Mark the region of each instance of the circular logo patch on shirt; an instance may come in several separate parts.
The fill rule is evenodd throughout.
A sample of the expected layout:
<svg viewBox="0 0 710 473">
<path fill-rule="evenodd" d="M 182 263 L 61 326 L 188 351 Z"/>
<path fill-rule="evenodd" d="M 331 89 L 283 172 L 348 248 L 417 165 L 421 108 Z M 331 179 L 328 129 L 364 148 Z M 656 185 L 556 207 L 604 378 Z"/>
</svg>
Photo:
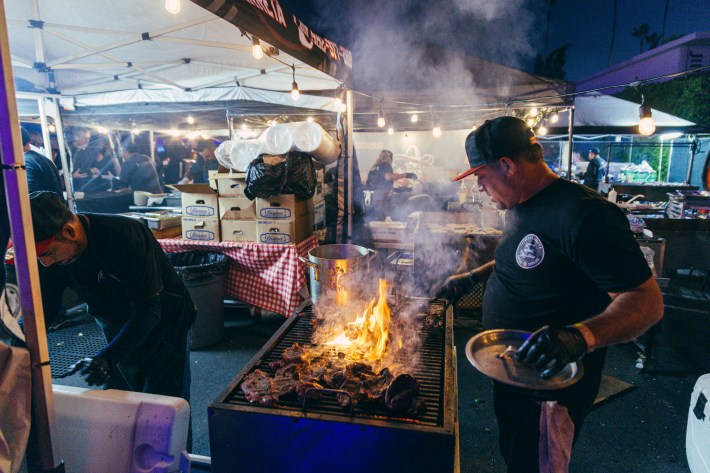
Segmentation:
<svg viewBox="0 0 710 473">
<path fill-rule="evenodd" d="M 524 269 L 531 269 L 536 267 L 544 260 L 544 248 L 540 239 L 535 234 L 527 234 L 520 242 L 516 250 L 516 261 L 519 266 Z"/>
</svg>

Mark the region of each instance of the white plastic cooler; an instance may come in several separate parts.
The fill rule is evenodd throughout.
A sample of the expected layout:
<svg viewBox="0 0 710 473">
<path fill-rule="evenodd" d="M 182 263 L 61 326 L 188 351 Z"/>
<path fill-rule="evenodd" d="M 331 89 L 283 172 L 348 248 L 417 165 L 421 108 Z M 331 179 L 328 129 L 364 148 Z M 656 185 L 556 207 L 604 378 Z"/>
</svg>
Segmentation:
<svg viewBox="0 0 710 473">
<path fill-rule="evenodd" d="M 116 390 L 92 390 L 83 388 L 55 385 L 53 387 L 57 427 L 54 437 L 56 457 L 64 460 L 67 472 L 103 473 L 148 473 L 189 472 L 189 459 L 185 451 L 189 422 L 189 404 L 180 398 Z"/>
<path fill-rule="evenodd" d="M 686 438 L 686 450 L 689 467 L 692 473 L 710 473 L 710 401 L 710 374 L 705 374 L 698 379 L 692 392 L 689 410 Z"/>
</svg>

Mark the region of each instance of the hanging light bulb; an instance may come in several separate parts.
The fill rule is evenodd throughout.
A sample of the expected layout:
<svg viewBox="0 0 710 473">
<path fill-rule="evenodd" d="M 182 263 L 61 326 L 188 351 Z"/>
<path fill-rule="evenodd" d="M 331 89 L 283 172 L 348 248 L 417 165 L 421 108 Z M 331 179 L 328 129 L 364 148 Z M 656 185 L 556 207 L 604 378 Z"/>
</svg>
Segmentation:
<svg viewBox="0 0 710 473">
<path fill-rule="evenodd" d="M 55 125 L 51 124 L 49 124 L 48 127 L 48 129 L 50 133 L 54 133 L 56 132 L 56 128 Z"/>
<path fill-rule="evenodd" d="M 254 58 L 258 60 L 262 58 L 263 58 L 264 54 L 263 50 L 261 46 L 260 41 L 256 36 L 252 36 L 252 54 Z"/>
<path fill-rule="evenodd" d="M 345 113 L 347 109 L 347 106 L 345 102 L 341 103 L 339 109 L 341 113 Z"/>
<path fill-rule="evenodd" d="M 340 97 L 336 97 L 335 100 L 335 108 L 339 110 L 343 104 L 342 100 Z"/>
<path fill-rule="evenodd" d="M 195 118 L 192 116 L 188 116 L 186 120 L 189 125 L 193 125 L 195 122 Z"/>
<path fill-rule="evenodd" d="M 538 114 L 538 109 L 535 107 L 534 107 L 529 110 L 529 116 L 534 117 L 536 117 Z"/>
<path fill-rule="evenodd" d="M 544 124 L 537 128 L 537 134 L 542 136 L 546 135 L 548 131 L 545 125 Z"/>
<path fill-rule="evenodd" d="M 552 113 L 549 118 L 550 123 L 557 123 L 559 119 L 559 116 L 557 112 L 556 111 Z"/>
<path fill-rule="evenodd" d="M 314 118 L 310 116 L 307 117 L 307 121 L 308 123 L 312 123 L 314 122 Z"/>
<path fill-rule="evenodd" d="M 380 99 L 380 107 L 378 115 L 377 124 L 378 127 L 383 128 L 386 124 L 383 112 L 382 105 L 383 99 Z"/>
<path fill-rule="evenodd" d="M 164 6 L 167 12 L 168 12 L 174 15 L 180 13 L 181 9 L 181 0 L 165 0 Z"/>
<path fill-rule="evenodd" d="M 392 126 L 389 126 L 387 130 L 388 135 L 392 136 L 394 134 L 394 130 Z"/>
<path fill-rule="evenodd" d="M 295 78 L 295 65 L 292 65 L 292 74 L 293 80 L 292 85 L 291 96 L 294 101 L 298 101 L 300 97 L 300 92 L 298 88 L 298 85 Z"/>
<path fill-rule="evenodd" d="M 642 94 L 642 103 L 639 109 L 639 116 L 640 120 L 639 125 L 639 133 L 645 136 L 649 136 L 654 133 L 656 128 L 655 123 L 652 117 L 651 107 L 645 103 L 645 101 Z"/>
<path fill-rule="evenodd" d="M 434 137 L 437 138 L 441 137 L 442 135 L 442 131 L 440 127 L 435 125 L 432 131 Z"/>
<path fill-rule="evenodd" d="M 415 113 L 416 114 L 412 114 L 410 118 L 412 124 L 413 123 L 417 123 L 418 119 L 418 115 Z"/>
<path fill-rule="evenodd" d="M 535 122 L 535 119 L 531 118 L 528 118 L 526 121 L 527 125 L 530 127 L 534 126 Z"/>
</svg>

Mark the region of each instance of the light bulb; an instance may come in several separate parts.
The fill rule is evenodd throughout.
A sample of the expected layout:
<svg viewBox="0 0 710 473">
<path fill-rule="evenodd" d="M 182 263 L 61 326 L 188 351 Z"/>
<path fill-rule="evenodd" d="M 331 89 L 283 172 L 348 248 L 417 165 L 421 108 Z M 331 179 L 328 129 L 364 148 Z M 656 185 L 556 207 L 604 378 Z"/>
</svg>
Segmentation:
<svg viewBox="0 0 710 473">
<path fill-rule="evenodd" d="M 534 117 L 536 117 L 538 113 L 538 109 L 535 107 L 534 107 L 529 110 L 529 116 Z"/>
<path fill-rule="evenodd" d="M 411 121 L 411 123 L 417 123 L 418 119 L 418 115 L 417 114 L 413 114 L 410 119 Z"/>
<path fill-rule="evenodd" d="M 100 127 L 97 127 L 97 132 L 102 134 L 106 134 L 108 133 L 108 129 L 102 126 L 98 126 Z"/>
<path fill-rule="evenodd" d="M 136 135 L 140 133 L 140 132 L 135 126 L 133 127 L 132 127 L 130 131 L 132 133 L 130 134 Z"/>
<path fill-rule="evenodd" d="M 394 134 L 394 130 L 392 126 L 390 126 L 387 131 L 388 135 L 392 136 Z"/>
<path fill-rule="evenodd" d="M 56 132 L 56 128 L 55 125 L 51 124 L 49 124 L 48 127 L 48 129 L 50 133 L 54 133 Z"/>
<path fill-rule="evenodd" d="M 380 116 L 379 116 L 377 120 L 377 126 L 381 128 L 385 126 L 385 121 L 384 117 Z"/>
<path fill-rule="evenodd" d="M 294 101 L 298 101 L 300 97 L 300 93 L 298 88 L 298 84 L 294 81 L 292 84 L 292 87 L 291 96 Z"/>
<path fill-rule="evenodd" d="M 254 36 L 252 36 L 252 54 L 254 58 L 258 60 L 264 57 L 264 53 L 260 43 L 259 39 Z"/>
<path fill-rule="evenodd" d="M 432 131 L 434 137 L 437 138 L 441 137 L 442 135 L 442 131 L 440 127 L 439 126 L 435 126 Z"/>
<path fill-rule="evenodd" d="M 307 121 L 308 123 L 312 123 L 314 122 L 314 118 L 310 116 L 308 118 L 307 116 Z"/>
<path fill-rule="evenodd" d="M 165 0 L 164 6 L 167 12 L 168 12 L 174 15 L 180 13 L 181 9 L 181 0 Z"/>
<path fill-rule="evenodd" d="M 559 119 L 559 116 L 557 112 L 555 112 L 551 114 L 549 118 L 550 123 L 557 123 Z"/>
<path fill-rule="evenodd" d="M 242 123 L 241 126 L 241 130 L 245 131 L 248 130 L 248 125 L 246 123 Z"/>
<path fill-rule="evenodd" d="M 639 133 L 645 136 L 649 136 L 654 133 L 656 127 L 653 118 L 649 116 L 650 117 L 645 117 L 640 119 L 639 126 Z"/>
<path fill-rule="evenodd" d="M 537 130 L 537 134 L 542 136 L 546 135 L 548 131 L 546 127 L 543 125 L 541 125 Z"/>
<path fill-rule="evenodd" d="M 347 108 L 347 106 L 343 101 L 339 106 L 339 111 L 342 113 L 346 112 Z"/>
<path fill-rule="evenodd" d="M 528 118 L 526 121 L 527 125 L 530 127 L 531 127 L 535 124 L 535 120 L 532 118 Z"/>
<path fill-rule="evenodd" d="M 193 125 L 195 122 L 195 118 L 192 116 L 188 116 L 186 120 L 189 125 Z"/>
<path fill-rule="evenodd" d="M 343 104 L 342 100 L 340 97 L 336 97 L 334 102 L 336 109 L 338 109 L 339 110 Z"/>
</svg>

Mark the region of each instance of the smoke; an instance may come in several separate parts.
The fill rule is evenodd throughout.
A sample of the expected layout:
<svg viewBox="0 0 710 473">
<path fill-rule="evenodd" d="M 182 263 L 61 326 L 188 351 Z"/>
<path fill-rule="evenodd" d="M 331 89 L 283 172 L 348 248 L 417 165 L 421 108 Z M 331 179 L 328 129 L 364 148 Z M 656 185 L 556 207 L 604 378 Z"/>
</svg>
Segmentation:
<svg viewBox="0 0 710 473">
<path fill-rule="evenodd" d="M 353 84 L 355 89 L 375 90 L 382 89 L 421 89 L 436 90 L 442 94 L 451 89 L 468 89 L 472 102 L 481 84 L 489 87 L 492 83 L 504 94 L 507 90 L 506 77 L 490 76 L 490 68 L 482 67 L 470 58 L 479 58 L 519 69 L 534 56 L 534 51 L 530 45 L 535 36 L 534 23 L 536 16 L 524 0 L 491 1 L 487 0 L 444 0 L 425 2 L 378 0 L 358 3 L 357 8 L 350 3 L 320 0 L 319 20 L 313 28 L 337 32 L 337 40 L 344 42 L 353 52 Z M 350 10 L 344 16 L 343 8 Z M 349 23 L 343 22 L 341 18 L 347 18 Z"/>
</svg>

